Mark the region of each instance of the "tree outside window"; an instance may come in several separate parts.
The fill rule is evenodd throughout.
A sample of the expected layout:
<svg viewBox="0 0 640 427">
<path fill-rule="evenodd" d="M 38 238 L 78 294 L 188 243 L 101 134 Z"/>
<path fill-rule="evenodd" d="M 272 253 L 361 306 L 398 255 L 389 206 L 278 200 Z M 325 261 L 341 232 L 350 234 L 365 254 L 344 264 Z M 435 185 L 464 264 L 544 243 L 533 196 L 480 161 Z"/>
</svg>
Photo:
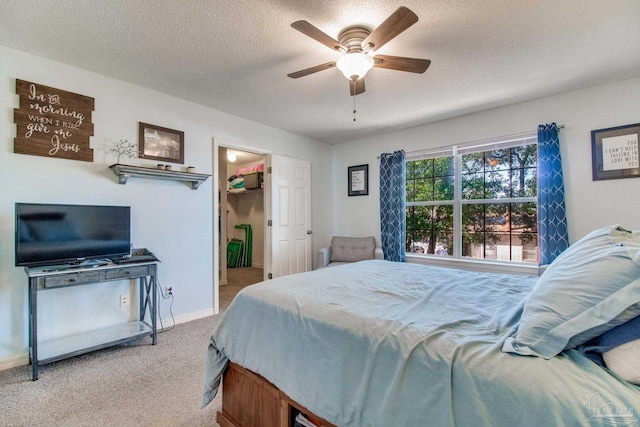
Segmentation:
<svg viewBox="0 0 640 427">
<path fill-rule="evenodd" d="M 410 253 L 454 256 L 456 228 L 461 236 L 459 254 L 463 257 L 509 261 L 537 262 L 537 146 L 535 143 L 496 149 L 489 151 L 463 152 L 452 149 L 453 155 L 412 161 L 407 161 L 407 233 L 406 250 Z M 455 190 L 456 183 L 460 188 L 458 199 Z M 455 169 L 456 161 L 460 164 L 458 174 Z M 458 208 L 461 215 L 454 215 Z M 458 216 L 459 224 L 455 223 Z"/>
<path fill-rule="evenodd" d="M 451 156 L 407 162 L 407 239 L 406 252 L 446 255 L 453 253 L 453 212 L 454 180 L 454 166 L 453 157 Z M 429 205 L 412 206 L 410 202 L 436 202 Z M 449 202 L 444 204 L 438 204 L 437 202 Z"/>
</svg>

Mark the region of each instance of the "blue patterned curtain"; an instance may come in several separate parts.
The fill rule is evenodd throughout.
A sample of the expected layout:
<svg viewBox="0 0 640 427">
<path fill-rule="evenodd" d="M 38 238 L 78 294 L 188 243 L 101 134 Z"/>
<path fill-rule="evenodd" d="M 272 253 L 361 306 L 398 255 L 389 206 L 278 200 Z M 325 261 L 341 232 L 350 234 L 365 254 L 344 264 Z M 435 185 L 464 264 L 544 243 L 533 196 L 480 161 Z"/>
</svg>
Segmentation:
<svg viewBox="0 0 640 427">
<path fill-rule="evenodd" d="M 406 258 L 405 246 L 406 242 L 406 175 L 405 152 L 401 150 L 393 153 L 382 153 L 380 163 L 380 206 L 381 228 L 381 243 L 385 259 L 390 261 L 405 262 Z"/>
<path fill-rule="evenodd" d="M 569 246 L 567 228 L 567 221 L 565 209 L 564 189 L 560 148 L 556 123 L 539 125 L 538 130 L 538 225 L 539 240 L 540 265 L 549 264 L 563 251 Z"/>
</svg>

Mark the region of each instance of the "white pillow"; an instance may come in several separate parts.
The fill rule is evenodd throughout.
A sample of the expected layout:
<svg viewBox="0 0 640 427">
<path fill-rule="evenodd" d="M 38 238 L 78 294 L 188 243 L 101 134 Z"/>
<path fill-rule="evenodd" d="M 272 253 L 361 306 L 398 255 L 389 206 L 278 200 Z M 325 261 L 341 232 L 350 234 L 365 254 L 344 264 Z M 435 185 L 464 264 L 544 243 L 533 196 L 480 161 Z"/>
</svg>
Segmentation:
<svg viewBox="0 0 640 427">
<path fill-rule="evenodd" d="M 575 347 L 637 316 L 640 312 L 640 261 L 640 232 L 630 232 L 618 226 L 610 226 L 593 232 L 573 244 L 556 259 L 541 276 L 525 302 L 522 316 L 517 329 L 503 344 L 502 350 L 506 352 L 550 358 L 569 348 Z"/>
<path fill-rule="evenodd" d="M 640 338 L 636 340 L 623 344 L 603 353 L 603 357 L 608 369 L 615 373 L 626 381 L 640 386 Z"/>
</svg>

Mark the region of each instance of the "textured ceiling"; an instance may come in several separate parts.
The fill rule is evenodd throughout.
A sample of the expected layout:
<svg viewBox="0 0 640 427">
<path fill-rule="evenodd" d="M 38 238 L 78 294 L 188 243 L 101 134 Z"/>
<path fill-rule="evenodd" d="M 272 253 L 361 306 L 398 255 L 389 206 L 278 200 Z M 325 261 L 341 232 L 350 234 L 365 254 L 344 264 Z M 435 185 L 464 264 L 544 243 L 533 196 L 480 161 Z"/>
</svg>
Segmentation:
<svg viewBox="0 0 640 427">
<path fill-rule="evenodd" d="M 640 75 L 640 0 L 436 0 L 386 1 L 214 0 L 54 0 L 0 0 L 0 44 L 160 91 L 251 120 L 329 143 L 340 143 L 373 134 L 516 102 Z M 353 122 L 353 98 L 349 95 L 348 82 L 336 68 L 292 80 L 286 74 L 336 59 L 338 54 L 290 27 L 293 21 L 305 19 L 335 39 L 344 27 L 357 24 L 375 28 L 402 4 L 417 13 L 419 21 L 375 53 L 431 59 L 433 63 L 423 75 L 374 68 L 366 77 L 366 93 L 357 96 L 357 122 Z"/>
</svg>

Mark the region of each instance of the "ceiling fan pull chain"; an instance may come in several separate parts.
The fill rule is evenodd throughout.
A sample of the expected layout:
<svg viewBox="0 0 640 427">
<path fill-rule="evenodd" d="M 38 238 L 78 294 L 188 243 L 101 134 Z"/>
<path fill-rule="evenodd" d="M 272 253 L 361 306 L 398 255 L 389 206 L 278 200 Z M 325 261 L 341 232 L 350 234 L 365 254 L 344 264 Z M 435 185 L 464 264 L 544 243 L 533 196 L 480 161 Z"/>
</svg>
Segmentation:
<svg viewBox="0 0 640 427">
<path fill-rule="evenodd" d="M 356 100 L 355 89 L 356 81 L 354 80 L 352 80 L 354 88 L 354 92 L 353 99 L 354 103 L 353 116 L 353 120 L 355 123 L 356 119 Z"/>
</svg>

